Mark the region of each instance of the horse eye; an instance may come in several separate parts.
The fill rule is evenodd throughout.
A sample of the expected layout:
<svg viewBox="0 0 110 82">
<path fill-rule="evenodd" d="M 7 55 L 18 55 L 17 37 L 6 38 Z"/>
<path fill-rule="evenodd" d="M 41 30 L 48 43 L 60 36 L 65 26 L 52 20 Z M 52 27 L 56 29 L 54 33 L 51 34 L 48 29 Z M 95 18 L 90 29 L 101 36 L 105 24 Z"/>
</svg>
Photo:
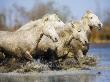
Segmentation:
<svg viewBox="0 0 110 82">
<path fill-rule="evenodd" d="M 81 30 L 78 30 L 78 32 L 81 32 Z"/>
<path fill-rule="evenodd" d="M 89 17 L 92 19 L 94 17 Z"/>
</svg>

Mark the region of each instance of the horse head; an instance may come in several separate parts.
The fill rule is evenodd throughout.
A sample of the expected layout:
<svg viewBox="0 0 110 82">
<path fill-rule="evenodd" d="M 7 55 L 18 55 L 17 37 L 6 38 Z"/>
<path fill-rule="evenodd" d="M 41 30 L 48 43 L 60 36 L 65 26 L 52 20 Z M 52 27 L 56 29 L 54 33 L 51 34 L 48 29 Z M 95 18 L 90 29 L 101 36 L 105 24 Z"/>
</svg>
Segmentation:
<svg viewBox="0 0 110 82">
<path fill-rule="evenodd" d="M 82 19 L 86 19 L 87 21 L 85 22 L 87 22 L 89 27 L 91 28 L 89 29 L 95 28 L 99 30 L 101 29 L 103 25 L 99 19 L 98 16 L 96 16 L 93 12 L 89 11 L 86 11 L 86 12 L 82 18 Z"/>
</svg>

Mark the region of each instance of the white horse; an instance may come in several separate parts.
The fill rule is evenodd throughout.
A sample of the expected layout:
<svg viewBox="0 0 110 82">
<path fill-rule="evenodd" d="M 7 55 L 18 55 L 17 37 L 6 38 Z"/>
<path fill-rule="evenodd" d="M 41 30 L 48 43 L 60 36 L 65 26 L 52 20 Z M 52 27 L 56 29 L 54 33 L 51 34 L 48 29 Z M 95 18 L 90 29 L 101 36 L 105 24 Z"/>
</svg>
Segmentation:
<svg viewBox="0 0 110 82">
<path fill-rule="evenodd" d="M 4 54 L 8 55 L 10 54 L 11 56 L 20 57 L 24 57 L 29 60 L 32 60 L 32 56 L 31 56 L 35 51 L 38 44 L 43 35 L 44 35 L 52 39 L 53 42 L 57 42 L 59 38 L 55 30 L 55 26 L 54 28 L 55 25 L 51 25 L 50 22 L 49 24 L 47 19 L 44 19 L 44 23 L 42 23 L 42 24 L 38 26 L 34 25 L 33 27 L 26 30 L 19 31 L 15 32 L 9 32 L 1 31 L 0 36 L 0 48 L 1 52 L 6 53 Z M 58 21 L 57 19 L 56 21 Z"/>
<path fill-rule="evenodd" d="M 82 16 L 82 20 L 81 18 L 80 22 L 83 26 L 83 28 L 85 31 L 87 35 L 88 41 L 90 40 L 91 32 L 92 28 L 95 28 L 99 30 L 102 29 L 103 25 L 99 19 L 98 16 L 97 16 L 93 13 L 90 11 L 85 11 L 87 12 L 83 15 L 85 16 Z M 83 49 L 83 54 L 86 55 L 88 51 L 89 47 L 89 43 L 87 43 L 87 44 Z M 85 47 L 86 47 L 86 48 L 85 49 Z"/>
<path fill-rule="evenodd" d="M 22 26 L 22 27 L 17 30 L 17 31 L 26 30 L 33 27 L 34 25 L 38 26 L 42 24 L 42 22 L 43 24 L 45 20 L 47 24 L 47 21 L 49 25 L 50 24 L 56 28 L 60 28 L 61 26 L 61 28 L 65 25 L 61 20 L 56 14 L 48 14 L 46 15 L 45 15 L 41 18 L 43 19 L 39 19 L 35 21 L 30 21 L 30 23 L 26 23 L 28 24 Z"/>
<path fill-rule="evenodd" d="M 45 28 L 47 26 L 50 26 L 50 29 L 52 27 L 56 28 L 60 28 L 61 26 L 61 28 L 65 25 L 56 14 L 48 14 L 46 15 L 45 15 L 40 19 L 33 21 L 31 21 L 24 25 L 15 32 L 17 32 L 25 30 L 27 30 L 36 26 L 38 26 L 43 27 L 41 26 L 45 24 Z M 9 32 L 10 31 L 0 31 L 0 36 L 3 36 Z M 50 33 L 54 35 L 53 36 L 57 35 L 53 33 Z"/>
<path fill-rule="evenodd" d="M 86 48 L 85 45 L 88 44 L 88 40 L 87 35 L 84 29 L 82 28 L 84 28 L 82 24 L 80 22 L 76 21 L 77 22 L 71 22 L 74 26 L 75 28 L 76 26 L 76 30 L 77 29 L 79 34 L 79 38 L 82 40 L 80 41 L 76 39 L 72 39 L 69 44 L 70 46 L 71 44 L 71 48 L 72 47 L 74 51 L 74 55 L 76 55 L 78 59 L 78 57 L 83 57 L 83 54 L 82 49 L 85 49 Z M 82 41 L 82 42 L 81 43 L 81 41 Z"/>
<path fill-rule="evenodd" d="M 80 22 L 81 22 L 84 27 L 84 29 L 87 33 L 88 39 L 90 38 L 91 29 L 94 28 L 101 30 L 99 29 L 101 29 L 103 25 L 99 19 L 95 14 L 90 11 L 86 11 L 86 12 L 82 18 Z"/>
</svg>

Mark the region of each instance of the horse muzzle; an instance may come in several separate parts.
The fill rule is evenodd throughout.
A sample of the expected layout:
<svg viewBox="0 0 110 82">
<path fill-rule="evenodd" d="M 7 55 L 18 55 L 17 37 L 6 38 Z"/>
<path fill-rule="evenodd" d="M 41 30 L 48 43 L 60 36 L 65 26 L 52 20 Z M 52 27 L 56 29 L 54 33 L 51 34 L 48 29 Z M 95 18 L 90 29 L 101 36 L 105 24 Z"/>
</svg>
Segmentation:
<svg viewBox="0 0 110 82">
<path fill-rule="evenodd" d="M 103 26 L 104 25 L 100 23 L 99 25 L 98 23 L 98 30 L 101 30 Z"/>
</svg>

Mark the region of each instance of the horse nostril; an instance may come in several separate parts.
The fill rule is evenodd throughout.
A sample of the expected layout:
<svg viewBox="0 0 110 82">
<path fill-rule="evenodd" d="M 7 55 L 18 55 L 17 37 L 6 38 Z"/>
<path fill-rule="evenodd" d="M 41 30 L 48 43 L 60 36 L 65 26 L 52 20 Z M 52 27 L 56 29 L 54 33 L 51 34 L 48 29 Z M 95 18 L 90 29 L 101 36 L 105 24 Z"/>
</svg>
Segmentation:
<svg viewBox="0 0 110 82">
<path fill-rule="evenodd" d="M 58 40 L 59 39 L 55 38 L 55 42 L 58 42 Z"/>
<path fill-rule="evenodd" d="M 101 27 L 101 24 L 98 24 L 99 27 Z"/>
<path fill-rule="evenodd" d="M 87 41 L 85 41 L 85 44 L 87 44 Z"/>
<path fill-rule="evenodd" d="M 84 41 L 83 46 L 84 46 L 88 44 L 87 41 Z"/>
<path fill-rule="evenodd" d="M 101 27 L 101 24 L 98 24 L 98 28 L 100 31 Z"/>
</svg>

